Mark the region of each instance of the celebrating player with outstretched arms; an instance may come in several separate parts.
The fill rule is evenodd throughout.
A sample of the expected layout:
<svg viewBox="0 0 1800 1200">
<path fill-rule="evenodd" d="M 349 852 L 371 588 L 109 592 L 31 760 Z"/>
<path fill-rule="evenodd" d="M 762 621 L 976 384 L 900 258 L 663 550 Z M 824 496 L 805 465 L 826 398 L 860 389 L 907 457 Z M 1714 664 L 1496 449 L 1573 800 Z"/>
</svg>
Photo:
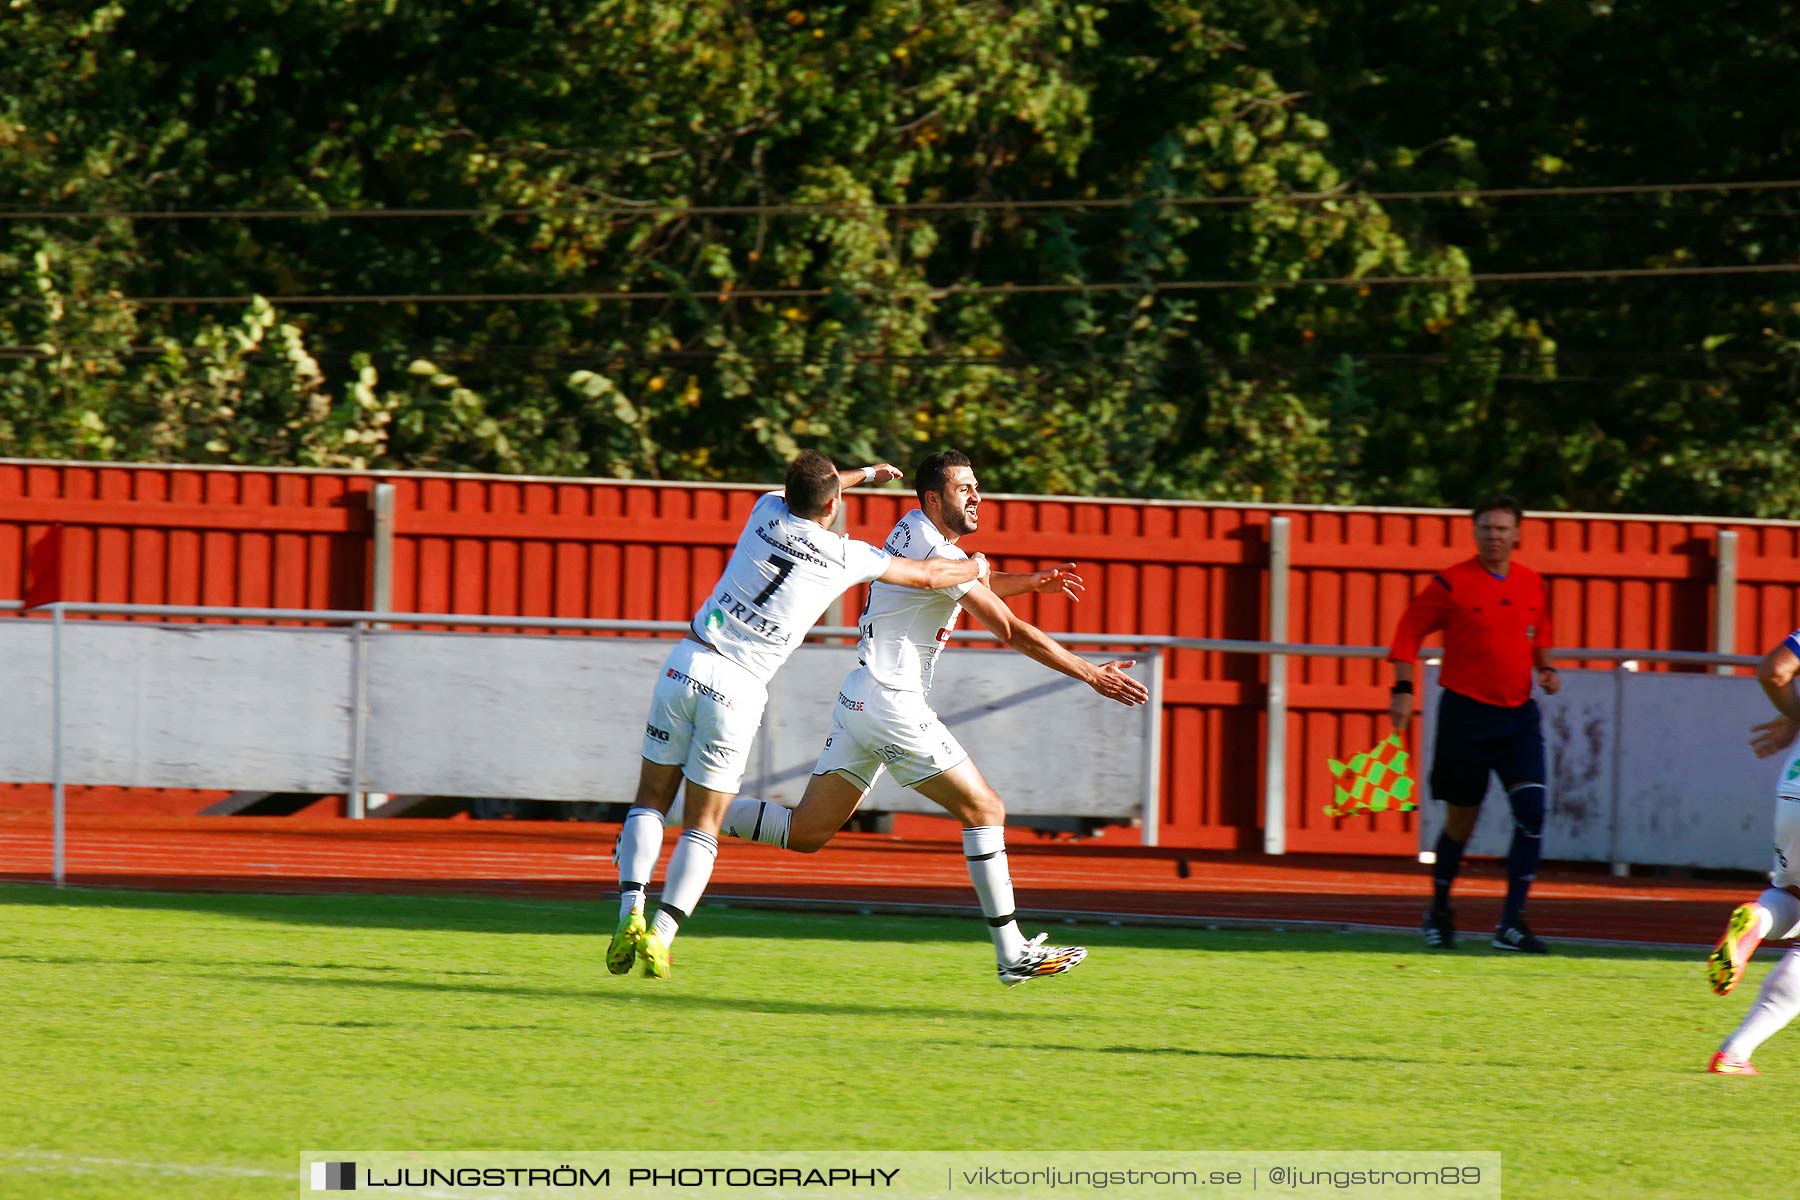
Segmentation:
<svg viewBox="0 0 1800 1200">
<path fill-rule="evenodd" d="M 1085 682 L 1101 695 L 1129 706 L 1147 701 L 1146 686 L 1125 673 L 1131 660 L 1094 664 L 1075 655 L 1011 612 L 999 597 L 1028 591 L 1059 592 L 1078 599 L 1083 583 L 1068 563 L 1039 573 L 992 575 L 989 587 L 977 580 L 930 592 L 880 585 L 873 586 L 860 622 L 859 666 L 842 683 L 833 711 L 835 720 L 802 800 L 795 810 L 748 797 L 732 802 L 723 828 L 731 835 L 805 852 L 818 850 L 844 825 L 884 770 L 961 819 L 967 866 L 991 932 L 1000 980 L 1009 986 L 1071 969 L 1085 958 L 1085 948 L 1047 946 L 1044 934 L 1027 941 L 1016 923 L 1004 838 L 1005 805 L 927 702 L 938 658 L 963 608 L 1009 646 L 1053 669 Z M 918 468 L 915 483 L 921 506 L 905 514 L 885 542 L 890 554 L 922 563 L 965 560 L 957 541 L 978 526 L 980 493 L 969 459 L 955 450 L 930 455 Z"/>
<path fill-rule="evenodd" d="M 620 918 L 606 957 L 609 971 L 623 975 L 640 962 L 651 976 L 668 977 L 669 947 L 682 921 L 692 913 L 712 873 L 721 819 L 740 785 L 749 748 L 760 726 L 769 682 L 833 599 L 855 584 L 879 581 L 904 589 L 950 588 L 970 584 L 988 574 L 985 559 L 916 561 L 830 531 L 839 511 L 843 486 L 900 478 L 901 472 L 889 463 L 840 473 L 826 456 L 807 450 L 789 464 L 784 491 L 765 494 L 757 502 L 723 573 L 691 621 L 689 634 L 669 653 L 654 690 L 644 737 L 639 785 L 615 847 L 620 893 Z M 654 923 L 644 921 L 644 893 L 659 856 L 666 816 L 685 778 L 684 829 L 670 860 Z"/>
</svg>

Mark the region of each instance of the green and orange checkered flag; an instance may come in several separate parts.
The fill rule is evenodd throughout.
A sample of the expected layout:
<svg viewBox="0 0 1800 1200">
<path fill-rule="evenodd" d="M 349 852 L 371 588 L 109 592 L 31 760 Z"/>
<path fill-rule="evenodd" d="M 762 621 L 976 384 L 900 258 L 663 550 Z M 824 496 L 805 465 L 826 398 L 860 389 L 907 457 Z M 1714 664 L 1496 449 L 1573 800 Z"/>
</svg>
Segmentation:
<svg viewBox="0 0 1800 1200">
<path fill-rule="evenodd" d="M 1368 812 L 1409 811 L 1418 808 L 1413 799 L 1413 781 L 1408 773 L 1410 757 L 1398 733 L 1393 733 L 1370 750 L 1356 755 L 1347 762 L 1329 758 L 1328 765 L 1337 782 L 1333 803 L 1324 806 L 1325 815 L 1336 817 Z"/>
</svg>

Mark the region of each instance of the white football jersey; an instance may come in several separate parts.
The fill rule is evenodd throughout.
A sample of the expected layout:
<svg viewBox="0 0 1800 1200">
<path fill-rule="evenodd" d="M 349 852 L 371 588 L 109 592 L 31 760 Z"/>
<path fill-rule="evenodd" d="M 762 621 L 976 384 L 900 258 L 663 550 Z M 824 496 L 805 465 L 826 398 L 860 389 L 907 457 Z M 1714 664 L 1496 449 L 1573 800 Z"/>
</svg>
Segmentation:
<svg viewBox="0 0 1800 1200">
<path fill-rule="evenodd" d="M 859 622 L 861 637 L 858 650 L 863 664 L 876 681 L 889 689 L 922 693 L 929 691 L 937 659 L 947 641 L 961 610 L 960 600 L 976 583 L 971 582 L 933 591 L 875 582 Z M 917 507 L 901 517 L 886 541 L 886 550 L 892 555 L 919 560 L 939 558 L 961 561 L 969 557 L 961 548 L 948 541 Z"/>
<path fill-rule="evenodd" d="M 816 522 L 792 515 L 781 492 L 771 492 L 759 498 L 720 579 L 691 622 L 691 629 L 724 656 L 768 683 L 832 601 L 853 585 L 875 580 L 887 569 L 892 557 L 881 548 L 826 530 Z"/>
</svg>

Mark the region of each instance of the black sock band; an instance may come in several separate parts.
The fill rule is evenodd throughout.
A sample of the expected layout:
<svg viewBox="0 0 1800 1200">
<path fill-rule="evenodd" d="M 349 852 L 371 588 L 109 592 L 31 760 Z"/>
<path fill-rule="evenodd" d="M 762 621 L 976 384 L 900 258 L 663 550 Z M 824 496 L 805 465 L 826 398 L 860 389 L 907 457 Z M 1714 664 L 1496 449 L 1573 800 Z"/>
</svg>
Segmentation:
<svg viewBox="0 0 1800 1200">
<path fill-rule="evenodd" d="M 1446 833 L 1441 833 L 1435 845 L 1436 860 L 1433 871 L 1433 911 L 1447 911 L 1452 886 L 1459 872 L 1466 843 L 1454 840 Z"/>
</svg>

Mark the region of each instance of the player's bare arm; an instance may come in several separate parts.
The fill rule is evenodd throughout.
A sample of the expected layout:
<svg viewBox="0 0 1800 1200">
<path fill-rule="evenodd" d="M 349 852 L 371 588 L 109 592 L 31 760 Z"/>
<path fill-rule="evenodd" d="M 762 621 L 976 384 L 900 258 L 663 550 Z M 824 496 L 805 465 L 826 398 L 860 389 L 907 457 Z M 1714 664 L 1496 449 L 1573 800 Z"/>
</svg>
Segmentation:
<svg viewBox="0 0 1800 1200">
<path fill-rule="evenodd" d="M 1800 669 L 1800 661 L 1785 640 L 1767 653 L 1756 669 L 1756 678 L 1771 702 L 1782 715 L 1792 720 L 1800 721 L 1800 695 L 1796 694 L 1795 678 Z"/>
<path fill-rule="evenodd" d="M 1147 686 L 1124 672 L 1135 664 L 1135 660 L 1116 660 L 1096 665 L 1072 653 L 1034 626 L 1016 617 L 1000 598 L 985 586 L 976 586 L 962 598 L 961 604 L 973 617 L 1009 647 L 1044 665 L 1085 683 L 1101 695 L 1127 706 L 1145 703 L 1149 699 Z"/>
<path fill-rule="evenodd" d="M 994 572 L 986 583 L 996 596 L 1003 598 L 1029 593 L 1048 594 L 1059 594 L 1072 601 L 1079 602 L 1085 590 L 1085 581 L 1074 570 L 1076 564 L 1069 562 L 1035 572 L 1022 573 L 1008 572 Z"/>
<path fill-rule="evenodd" d="M 847 489 L 852 487 L 883 483 L 892 480 L 903 478 L 903 472 L 891 463 L 882 463 L 869 466 L 839 471 L 840 489 Z"/>
<path fill-rule="evenodd" d="M 990 569 L 984 555 L 978 553 L 965 560 L 938 558 L 916 560 L 895 556 L 880 577 L 881 582 L 928 590 L 935 590 L 987 578 Z"/>
</svg>

